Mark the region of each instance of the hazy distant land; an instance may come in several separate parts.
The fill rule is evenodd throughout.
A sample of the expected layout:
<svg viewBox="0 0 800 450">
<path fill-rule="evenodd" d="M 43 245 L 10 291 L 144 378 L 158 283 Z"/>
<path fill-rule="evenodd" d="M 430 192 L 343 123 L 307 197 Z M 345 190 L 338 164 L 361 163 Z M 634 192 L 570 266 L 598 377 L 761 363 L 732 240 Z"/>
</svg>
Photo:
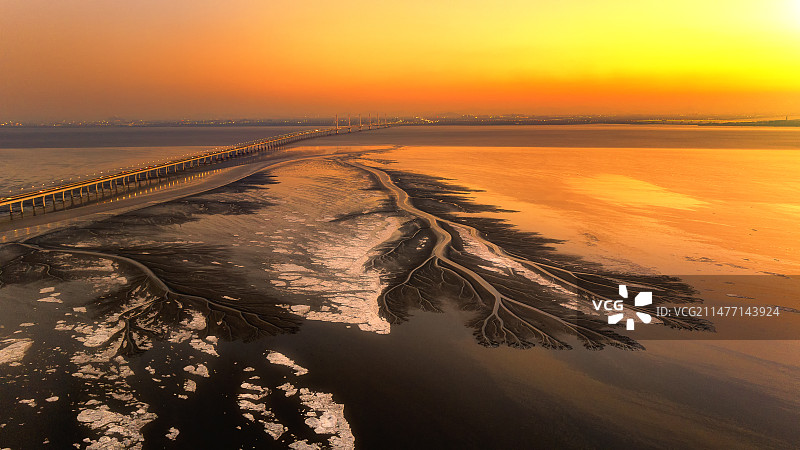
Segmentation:
<svg viewBox="0 0 800 450">
<path fill-rule="evenodd" d="M 590 124 L 665 125 L 736 126 L 793 127 L 800 126 L 800 119 L 793 115 L 782 118 L 772 117 L 737 117 L 673 116 L 665 117 L 596 115 L 546 116 L 535 116 L 520 114 L 492 115 L 482 115 L 450 113 L 441 115 L 434 114 L 415 116 L 380 116 L 380 120 L 403 125 L 582 125 Z M 104 120 L 46 122 L 26 122 L 8 121 L 0 123 L 0 128 L 18 128 L 22 127 L 37 128 L 111 127 L 295 127 L 330 126 L 336 124 L 333 117 L 265 119 L 135 120 L 115 118 Z M 350 126 L 357 127 L 359 123 L 358 115 L 349 116 L 339 116 L 339 125 L 344 128 Z M 366 129 L 370 120 L 377 121 L 375 117 L 362 117 L 361 122 Z"/>
</svg>

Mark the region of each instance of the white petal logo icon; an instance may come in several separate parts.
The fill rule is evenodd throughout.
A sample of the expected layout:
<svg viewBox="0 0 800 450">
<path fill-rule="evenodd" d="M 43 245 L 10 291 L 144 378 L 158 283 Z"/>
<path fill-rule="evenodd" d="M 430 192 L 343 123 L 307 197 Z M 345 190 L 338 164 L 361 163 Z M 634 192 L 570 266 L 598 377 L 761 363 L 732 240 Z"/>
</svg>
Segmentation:
<svg viewBox="0 0 800 450">
<path fill-rule="evenodd" d="M 652 292 L 639 292 L 634 299 L 634 305 L 638 307 L 650 305 L 652 304 Z M 614 314 L 608 317 L 608 323 L 613 325 L 619 323 L 624 317 L 624 313 L 617 313 L 619 314 Z M 642 323 L 650 323 L 652 319 L 649 314 L 641 312 L 636 312 L 635 314 Z M 619 295 L 626 300 L 628 297 L 627 285 L 619 285 Z M 626 330 L 634 330 L 634 319 L 629 317 L 626 321 Z"/>
</svg>

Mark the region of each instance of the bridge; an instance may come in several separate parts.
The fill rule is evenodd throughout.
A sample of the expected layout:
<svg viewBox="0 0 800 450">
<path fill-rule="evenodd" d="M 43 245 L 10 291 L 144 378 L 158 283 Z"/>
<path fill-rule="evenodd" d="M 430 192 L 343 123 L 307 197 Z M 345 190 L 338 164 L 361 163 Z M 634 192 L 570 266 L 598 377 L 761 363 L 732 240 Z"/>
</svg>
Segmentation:
<svg viewBox="0 0 800 450">
<path fill-rule="evenodd" d="M 270 153 L 288 144 L 299 141 L 338 134 L 342 132 L 349 133 L 388 127 L 392 125 L 384 117 L 383 124 L 376 114 L 377 121 L 373 123 L 371 114 L 367 123 L 363 125 L 360 114 L 358 126 L 351 124 L 349 116 L 347 126 L 340 126 L 337 114 L 334 127 L 324 129 L 306 130 L 234 145 L 181 159 L 86 180 L 64 184 L 32 192 L 28 192 L 5 198 L 0 198 L 0 214 L 7 214 L 10 220 L 20 219 L 27 215 L 47 214 L 48 208 L 52 212 L 80 206 L 88 203 L 138 190 L 143 185 L 147 186 L 154 182 L 158 183 L 164 178 L 191 170 L 205 169 L 209 166 L 246 156 L 262 153 Z"/>
</svg>

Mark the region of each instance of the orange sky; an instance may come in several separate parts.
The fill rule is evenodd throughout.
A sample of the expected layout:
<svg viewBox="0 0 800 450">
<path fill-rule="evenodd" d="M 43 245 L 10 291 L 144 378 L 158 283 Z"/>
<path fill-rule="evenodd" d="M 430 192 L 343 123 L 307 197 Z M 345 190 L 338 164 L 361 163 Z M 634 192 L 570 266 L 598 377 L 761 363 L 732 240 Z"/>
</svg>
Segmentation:
<svg viewBox="0 0 800 450">
<path fill-rule="evenodd" d="M 103 119 L 112 116 L 151 119 L 242 117 L 276 117 L 357 113 L 420 114 L 442 112 L 561 114 L 697 114 L 800 114 L 800 0 L 725 1 L 675 0 L 509 1 L 505 2 L 412 0 L 393 2 L 346 0 L 334 2 L 308 1 L 136 1 L 0 1 L 0 120 Z"/>
</svg>

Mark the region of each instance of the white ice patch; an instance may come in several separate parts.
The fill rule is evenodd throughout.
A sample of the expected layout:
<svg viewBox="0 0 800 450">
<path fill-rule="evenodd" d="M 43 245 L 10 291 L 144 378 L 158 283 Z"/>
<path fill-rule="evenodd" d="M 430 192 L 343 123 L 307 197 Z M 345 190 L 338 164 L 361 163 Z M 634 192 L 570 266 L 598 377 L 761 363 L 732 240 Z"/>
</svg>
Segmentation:
<svg viewBox="0 0 800 450">
<path fill-rule="evenodd" d="M 343 413 L 344 406 L 333 401 L 333 394 L 315 392 L 307 388 L 297 389 L 293 383 L 287 382 L 275 388 L 284 392 L 285 397 L 290 397 L 300 392 L 300 401 L 305 408 L 304 415 L 306 424 L 319 434 L 332 435 L 328 438 L 329 448 L 338 449 L 350 449 L 354 448 L 355 439 Z M 253 381 L 260 378 L 252 375 L 249 380 L 241 383 L 238 398 L 238 405 L 243 417 L 249 421 L 260 423 L 264 428 L 265 432 L 277 440 L 291 429 L 277 421 L 274 414 L 269 407 L 269 400 L 272 390 L 257 384 Z M 281 353 L 271 351 L 266 354 L 270 363 L 292 368 L 295 372 L 295 377 L 305 374 L 309 372 Z M 307 441 L 298 441 L 288 447 L 293 448 L 321 448 L 318 446 L 309 447 Z M 255 371 L 250 367 L 245 367 L 244 372 L 250 372 Z"/>
<path fill-rule="evenodd" d="M 178 436 L 180 432 L 177 428 L 171 427 L 168 431 L 168 433 L 164 436 L 170 440 L 175 441 Z"/>
<path fill-rule="evenodd" d="M 243 389 L 251 391 L 254 391 L 258 393 L 258 398 L 262 398 L 269 393 L 269 389 L 244 381 L 240 386 Z"/>
<path fill-rule="evenodd" d="M 141 448 L 143 437 L 141 429 L 158 416 L 148 411 L 148 405 L 137 400 L 131 387 L 125 380 L 135 374 L 124 357 L 117 354 L 123 338 L 118 332 L 125 326 L 119 314 L 112 314 L 105 322 L 88 324 L 84 323 L 68 324 L 62 320 L 57 322 L 55 329 L 62 332 L 72 331 L 71 337 L 83 344 L 85 350 L 74 353 L 70 358 L 71 363 L 79 368 L 70 375 L 87 381 L 87 385 L 98 386 L 113 386 L 102 393 L 109 400 L 124 403 L 124 409 L 118 412 L 111 410 L 111 406 L 104 404 L 97 397 L 82 403 L 76 418 L 79 422 L 93 431 L 92 435 L 100 435 L 96 440 L 86 438 L 87 449 L 123 448 Z M 145 298 L 135 298 L 128 306 L 133 307 L 147 303 Z M 116 281 L 116 277 L 111 276 L 104 278 L 98 278 L 100 284 L 109 280 Z M 45 400 L 49 402 L 59 400 L 56 395 Z M 135 342 L 137 346 L 143 349 L 145 342 Z"/>
<path fill-rule="evenodd" d="M 181 327 L 177 327 L 171 331 L 167 340 L 172 343 L 177 344 L 196 338 L 196 336 L 192 331 L 200 331 L 206 329 L 207 323 L 205 316 L 199 311 L 192 309 L 188 309 L 189 317 L 181 321 Z"/>
<path fill-rule="evenodd" d="M 296 441 L 288 445 L 288 447 L 293 450 L 320 450 L 319 445 L 315 444 L 309 444 L 306 439 L 301 441 Z"/>
<path fill-rule="evenodd" d="M 203 352 L 210 355 L 215 356 L 219 356 L 216 351 L 215 346 L 211 343 L 195 338 L 190 341 L 190 346 L 195 349 Z"/>
<path fill-rule="evenodd" d="M 307 315 L 311 312 L 311 307 L 308 305 L 291 305 L 287 307 L 293 312 L 299 315 Z"/>
<path fill-rule="evenodd" d="M 205 329 L 207 325 L 206 317 L 199 311 L 191 309 L 193 310 L 190 310 L 191 318 L 184 321 L 180 324 L 192 330 L 199 331 Z"/>
<path fill-rule="evenodd" d="M 502 274 L 506 274 L 506 272 L 502 269 L 494 266 L 478 265 L 478 267 L 482 268 L 482 269 L 491 271 L 497 273 Z"/>
<path fill-rule="evenodd" d="M 94 409 L 82 409 L 76 419 L 95 432 L 105 434 L 97 440 L 90 440 L 88 449 L 126 448 L 141 447 L 144 438 L 141 432 L 142 428 L 158 416 L 147 411 L 147 405 L 143 406 L 129 414 L 122 414 L 111 411 L 107 405 L 103 405 Z"/>
<path fill-rule="evenodd" d="M 287 428 L 283 425 L 278 422 L 274 421 L 262 421 L 262 425 L 263 425 L 266 432 L 275 439 L 278 439 L 286 432 Z"/>
<path fill-rule="evenodd" d="M 0 350 L 0 365 L 6 364 L 19 363 L 24 357 L 27 351 L 28 351 L 34 342 L 30 339 L 26 339 L 8 339 L 3 341 L 4 344 L 8 344 Z"/>
<path fill-rule="evenodd" d="M 297 393 L 298 392 L 296 388 L 291 383 L 287 382 L 279 386 L 277 386 L 277 389 L 284 391 L 286 397 L 290 397 Z"/>
<path fill-rule="evenodd" d="M 82 342 L 87 347 L 98 347 L 107 343 L 111 340 L 112 337 L 123 329 L 125 325 L 123 321 L 119 321 L 112 326 L 109 326 L 104 324 L 93 327 L 89 325 L 80 326 L 80 325 L 74 327 L 75 331 L 84 335 L 82 336 L 76 336 L 76 339 Z"/>
<path fill-rule="evenodd" d="M 309 273 L 314 272 L 310 269 L 296 264 L 289 263 L 284 264 L 277 264 L 273 265 L 273 269 L 274 269 L 281 273 Z"/>
<path fill-rule="evenodd" d="M 312 410 L 307 413 L 305 423 L 318 434 L 332 434 L 329 440 L 332 449 L 350 449 L 354 448 L 355 439 L 347 421 L 344 416 L 344 405 L 334 402 L 331 394 L 314 392 L 306 388 L 299 388 L 301 402 Z"/>
<path fill-rule="evenodd" d="M 252 422 L 258 422 L 263 426 L 266 433 L 276 440 L 280 438 L 287 430 L 285 426 L 279 422 L 274 418 L 274 414 L 267 406 L 263 399 L 271 392 L 268 388 L 263 387 L 247 382 L 243 382 L 240 387 L 243 391 L 238 394 L 238 405 L 244 418 Z"/>
<path fill-rule="evenodd" d="M 184 386 L 184 390 L 187 392 L 192 392 L 192 393 L 196 391 L 197 385 L 195 381 L 191 380 L 186 380 Z"/>
<path fill-rule="evenodd" d="M 272 275 L 266 280 L 278 290 L 323 299 L 322 303 L 314 302 L 304 306 L 308 309 L 293 312 L 310 320 L 356 325 L 362 331 L 384 334 L 390 333 L 390 324 L 379 315 L 378 297 L 385 287 L 378 271 L 367 269 L 365 265 L 375 253 L 375 249 L 395 236 L 405 220 L 400 217 L 363 213 L 370 212 L 386 198 L 384 193 L 362 190 L 363 182 L 359 175 L 352 177 L 352 169 L 326 163 L 310 171 L 294 172 L 298 166 L 281 168 L 281 173 L 289 172 L 300 180 L 290 187 L 286 186 L 270 189 L 269 201 L 279 205 L 262 218 L 267 222 L 266 242 L 273 253 L 265 264 L 265 271 Z M 280 255 L 302 255 L 300 259 Z M 321 310 L 320 305 L 330 306 L 327 310 Z M 337 179 L 337 183 L 331 184 L 330 179 Z"/>
<path fill-rule="evenodd" d="M 470 232 L 465 230 L 461 227 L 457 226 L 457 231 L 463 242 L 465 250 L 471 254 L 491 264 L 489 265 L 481 265 L 482 268 L 504 274 L 511 270 L 538 284 L 566 294 L 572 294 L 569 290 L 545 278 L 514 260 L 495 253 L 484 243 L 476 239 Z"/>
<path fill-rule="evenodd" d="M 370 258 L 374 248 L 390 239 L 401 225 L 399 218 L 391 217 L 384 220 L 359 224 L 363 229 L 349 236 L 336 236 L 307 244 L 313 263 L 322 268 L 321 273 L 313 269 L 292 263 L 271 265 L 271 270 L 279 274 L 277 280 L 270 280 L 274 286 L 295 292 L 312 293 L 323 296 L 331 304 L 332 308 L 324 309 L 314 309 L 307 305 L 294 305 L 290 307 L 293 312 L 309 320 L 313 320 L 357 325 L 360 330 L 380 334 L 388 334 L 390 330 L 390 323 L 380 316 L 377 299 L 386 286 L 381 281 L 379 272 L 365 271 L 364 266 Z"/>
<path fill-rule="evenodd" d="M 189 365 L 185 366 L 184 369 L 187 372 L 194 375 L 208 378 L 210 377 L 209 372 L 207 368 L 204 364 L 197 364 L 197 366 Z"/>
<path fill-rule="evenodd" d="M 304 375 L 308 373 L 308 370 L 298 365 L 292 360 L 284 355 L 278 352 L 273 351 L 269 351 L 266 356 L 270 363 L 275 364 L 282 365 L 293 369 L 296 376 Z"/>
</svg>

